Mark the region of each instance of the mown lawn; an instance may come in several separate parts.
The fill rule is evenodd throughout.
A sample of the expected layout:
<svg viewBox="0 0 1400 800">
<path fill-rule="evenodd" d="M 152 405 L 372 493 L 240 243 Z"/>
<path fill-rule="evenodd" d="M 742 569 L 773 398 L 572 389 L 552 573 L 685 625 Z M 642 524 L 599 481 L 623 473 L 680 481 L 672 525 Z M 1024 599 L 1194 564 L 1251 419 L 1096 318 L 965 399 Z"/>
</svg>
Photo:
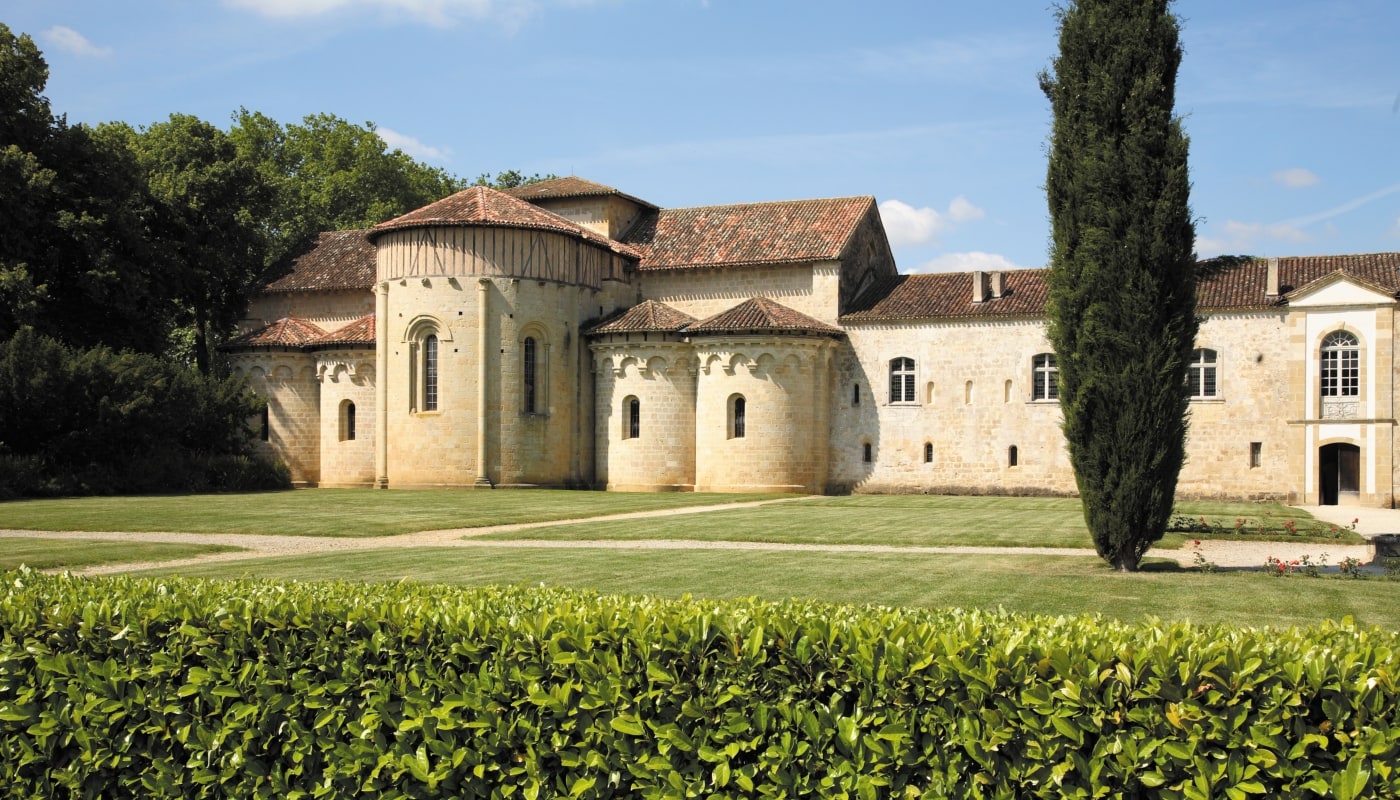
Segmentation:
<svg viewBox="0 0 1400 800">
<path fill-rule="evenodd" d="M 689 493 L 625 493 L 557 490 L 500 491 L 404 490 L 389 491 L 320 489 L 265 493 L 124 497 L 101 497 L 13 501 L 0 503 L 0 529 L 63 531 L 100 531 L 221 533 L 367 537 L 396 535 L 418 531 L 546 521 L 779 498 L 785 495 L 744 495 Z"/>
<path fill-rule="evenodd" d="M 16 537 L 2 537 L 0 541 L 0 570 L 9 570 L 24 566 L 45 570 L 77 569 L 89 566 L 127 562 L 156 561 L 179 559 L 210 553 L 237 550 L 241 548 L 212 545 L 152 543 L 96 540 L 76 538 L 68 539 Z"/>
<path fill-rule="evenodd" d="M 840 603 L 935 607 L 974 607 L 1053 615 L 1095 613 L 1127 621 L 1170 620 L 1262 626 L 1304 625 L 1350 615 L 1359 622 L 1395 629 L 1400 623 L 1400 594 L 1394 581 L 1299 577 L 1277 578 L 1255 572 L 1196 573 L 1157 563 L 1141 574 L 1117 574 L 1095 557 L 1012 555 L 982 556 L 673 549 L 483 547 L 383 549 L 217 564 L 143 573 L 219 578 L 252 577 L 292 580 L 411 581 L 462 585 L 541 584 L 586 588 L 611 593 L 639 593 L 673 597 L 685 594 L 716 598 L 756 596 L 768 599 L 802 598 Z"/>
</svg>

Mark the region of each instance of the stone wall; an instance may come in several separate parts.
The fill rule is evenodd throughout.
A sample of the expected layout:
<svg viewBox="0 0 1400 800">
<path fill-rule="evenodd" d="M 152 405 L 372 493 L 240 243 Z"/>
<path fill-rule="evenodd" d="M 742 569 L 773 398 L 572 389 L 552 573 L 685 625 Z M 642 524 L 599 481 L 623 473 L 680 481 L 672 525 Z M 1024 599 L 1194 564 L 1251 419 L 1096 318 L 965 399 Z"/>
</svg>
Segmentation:
<svg viewBox="0 0 1400 800">
<path fill-rule="evenodd" d="M 597 399 L 594 439 L 597 445 L 596 482 L 605 489 L 630 491 L 682 491 L 694 489 L 695 475 L 697 364 L 690 345 L 666 334 L 611 335 L 593 345 Z M 632 435 L 629 401 L 635 398 L 639 405 L 639 429 Z"/>
<path fill-rule="evenodd" d="M 830 324 L 835 324 L 838 316 L 838 263 L 738 267 L 727 269 L 691 269 L 644 271 L 638 273 L 641 296 L 664 303 L 699 319 L 704 319 L 729 309 L 751 298 L 764 297 Z"/>
<path fill-rule="evenodd" d="M 258 446 L 263 455 L 281 460 L 288 466 L 294 485 L 317 485 L 320 479 L 320 384 L 317 379 L 314 358 L 307 353 L 259 351 L 233 354 L 230 359 L 233 373 L 244 378 L 252 391 L 268 400 L 268 438 Z"/>
<path fill-rule="evenodd" d="M 316 357 L 320 385 L 320 487 L 368 487 L 374 484 L 374 439 L 376 427 L 374 351 L 365 349 L 317 352 Z M 349 404 L 353 404 L 354 415 L 353 428 L 349 425 Z"/>
</svg>

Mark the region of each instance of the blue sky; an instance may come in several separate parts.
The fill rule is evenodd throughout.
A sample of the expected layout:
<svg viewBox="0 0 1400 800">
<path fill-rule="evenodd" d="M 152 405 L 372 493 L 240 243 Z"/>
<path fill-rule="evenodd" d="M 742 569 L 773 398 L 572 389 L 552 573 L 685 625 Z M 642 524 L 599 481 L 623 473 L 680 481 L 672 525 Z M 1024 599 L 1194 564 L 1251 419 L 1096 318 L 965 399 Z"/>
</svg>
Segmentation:
<svg viewBox="0 0 1400 800">
<path fill-rule="evenodd" d="M 49 99 L 71 122 L 151 124 L 180 111 L 226 127 L 240 106 L 286 122 L 324 111 L 358 123 L 373 122 L 389 144 L 464 177 L 507 169 L 582 176 L 666 207 L 867 194 L 877 197 L 902 272 L 1044 266 L 1050 236 L 1043 187 L 1050 114 L 1036 78 L 1056 52 L 1056 25 L 1049 0 L 866 0 L 132 0 L 6 0 L 0 21 L 35 38 L 50 65 Z M 1199 254 L 1300 255 L 1400 251 L 1400 4 L 1392 0 L 1178 0 L 1186 54 L 1178 82 L 1178 107 L 1192 139 L 1191 164 Z"/>
</svg>

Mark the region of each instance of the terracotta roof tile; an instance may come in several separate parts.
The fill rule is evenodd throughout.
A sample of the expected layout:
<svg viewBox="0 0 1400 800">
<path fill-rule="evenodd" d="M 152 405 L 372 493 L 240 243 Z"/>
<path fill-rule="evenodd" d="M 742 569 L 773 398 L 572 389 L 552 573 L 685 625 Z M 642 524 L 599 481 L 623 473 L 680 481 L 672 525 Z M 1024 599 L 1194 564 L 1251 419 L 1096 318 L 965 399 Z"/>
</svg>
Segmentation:
<svg viewBox="0 0 1400 800">
<path fill-rule="evenodd" d="M 611 196 L 621 197 L 649 208 L 656 209 L 653 204 L 621 192 L 615 188 L 576 177 L 571 176 L 537 182 L 503 190 L 505 194 L 529 202 L 552 199 L 582 197 Z"/>
<path fill-rule="evenodd" d="M 1046 295 L 1045 270 L 1017 270 L 1003 273 L 1002 296 L 979 303 L 972 302 L 973 273 L 940 273 L 891 276 L 873 285 L 857 298 L 850 311 L 841 317 L 842 322 L 896 320 L 948 317 L 987 317 L 1043 314 Z"/>
<path fill-rule="evenodd" d="M 309 321 L 287 317 L 261 328 L 238 337 L 223 346 L 227 349 L 235 349 L 249 347 L 280 346 L 285 347 L 301 347 L 325 335 L 325 331 Z"/>
<path fill-rule="evenodd" d="M 651 300 L 647 300 L 594 327 L 588 333 L 595 334 L 641 332 L 676 332 L 695 322 L 695 318 L 663 303 Z"/>
<path fill-rule="evenodd" d="M 311 247 L 292 258 L 289 272 L 261 289 L 266 293 L 370 289 L 375 279 L 376 259 L 375 248 L 366 237 L 366 230 L 347 230 L 320 233 Z"/>
<path fill-rule="evenodd" d="M 911 319 L 1044 315 L 1047 293 L 1044 269 L 1005 271 L 1003 296 L 980 303 L 972 303 L 972 273 L 945 273 L 893 276 L 873 285 L 857 299 L 851 310 L 840 318 L 843 323 Z M 1278 258 L 1280 289 L 1283 295 L 1340 271 L 1389 292 L 1400 292 L 1400 252 L 1358 255 L 1287 257 Z M 1201 263 L 1208 271 L 1198 284 L 1198 308 L 1202 311 L 1260 309 L 1281 304 L 1279 299 L 1267 296 L 1268 259 L 1241 259 L 1237 262 L 1206 261 Z"/>
<path fill-rule="evenodd" d="M 656 270 L 789 263 L 807 263 L 838 259 L 865 214 L 874 206 L 874 197 L 857 197 L 667 209 L 643 217 L 622 239 L 643 252 L 639 270 Z"/>
<path fill-rule="evenodd" d="M 630 258 L 638 258 L 640 254 L 628 246 L 599 235 L 564 218 L 529 203 L 488 187 L 477 186 L 466 189 L 429 205 L 375 226 L 368 234 L 371 240 L 388 232 L 412 228 L 446 226 L 490 226 L 544 230 L 580 238 Z"/>
<path fill-rule="evenodd" d="M 687 326 L 684 331 L 689 334 L 713 334 L 755 332 L 807 332 L 831 335 L 844 335 L 841 329 L 818 320 L 767 298 L 756 297 L 704 320 Z"/>
<path fill-rule="evenodd" d="M 308 346 L 319 347 L 337 345 L 372 345 L 376 344 L 375 314 L 368 314 L 334 331 L 325 334 L 306 343 Z"/>
</svg>

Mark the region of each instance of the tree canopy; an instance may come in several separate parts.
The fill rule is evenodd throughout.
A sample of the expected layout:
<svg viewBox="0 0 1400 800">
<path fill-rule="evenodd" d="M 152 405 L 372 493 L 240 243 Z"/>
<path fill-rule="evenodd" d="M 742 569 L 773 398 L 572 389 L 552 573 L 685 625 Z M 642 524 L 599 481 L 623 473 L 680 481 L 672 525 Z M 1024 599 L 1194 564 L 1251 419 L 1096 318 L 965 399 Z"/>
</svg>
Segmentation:
<svg viewBox="0 0 1400 800">
<path fill-rule="evenodd" d="M 1178 23 L 1167 0 L 1076 0 L 1060 11 L 1060 52 L 1041 82 L 1054 114 L 1046 189 L 1053 227 L 1049 287 L 1050 338 L 1057 358 L 1064 432 L 1089 527 L 1100 555 L 1119 570 L 1136 570 L 1147 548 L 1162 536 L 1172 508 L 1179 471 L 1184 461 L 1188 397 L 1184 379 L 1196 332 L 1194 230 L 1189 205 L 1188 140 L 1173 110 L 1176 74 L 1181 58 Z"/>
</svg>

